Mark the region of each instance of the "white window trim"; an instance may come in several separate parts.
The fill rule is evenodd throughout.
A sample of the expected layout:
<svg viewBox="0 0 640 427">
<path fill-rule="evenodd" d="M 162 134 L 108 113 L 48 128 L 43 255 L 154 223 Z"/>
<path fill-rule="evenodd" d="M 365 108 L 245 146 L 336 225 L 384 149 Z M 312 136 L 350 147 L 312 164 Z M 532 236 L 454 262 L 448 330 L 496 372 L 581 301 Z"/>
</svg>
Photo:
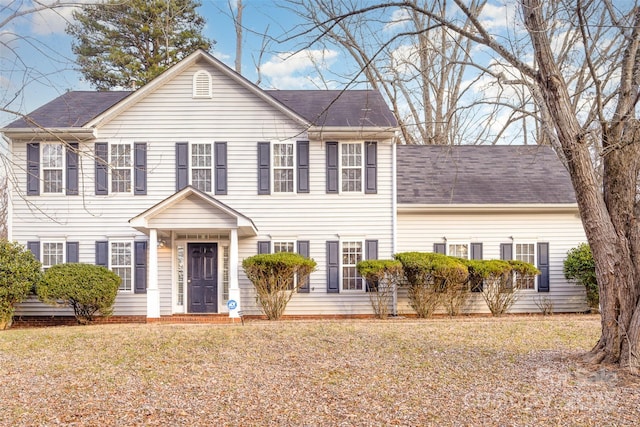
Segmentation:
<svg viewBox="0 0 640 427">
<path fill-rule="evenodd" d="M 338 174 L 338 182 L 339 194 L 364 194 L 365 181 L 365 150 L 364 141 L 345 141 L 339 143 L 338 152 L 338 163 L 339 167 Z M 342 147 L 347 144 L 354 145 L 356 144 L 361 146 L 360 152 L 361 154 L 361 164 L 360 168 L 361 172 L 360 177 L 360 191 L 344 191 L 342 184 L 342 174 L 343 170 L 342 159 Z M 350 167 L 347 169 L 358 169 L 355 167 Z"/>
<path fill-rule="evenodd" d="M 62 264 L 67 262 L 66 256 L 67 258 L 66 249 L 66 240 L 62 239 L 48 239 L 40 241 L 40 259 L 42 266 L 43 272 L 48 268 L 57 264 L 49 265 L 44 263 L 45 257 L 45 252 L 44 250 L 45 244 L 62 244 Z"/>
<path fill-rule="evenodd" d="M 65 195 L 66 183 L 66 151 L 64 143 L 48 141 L 50 142 L 42 142 L 40 145 L 40 180 L 40 186 L 41 194 L 52 195 Z M 53 146 L 55 145 L 61 146 L 62 150 L 62 164 L 60 168 L 52 168 L 44 166 L 44 156 L 45 146 Z M 45 184 L 44 171 L 46 170 L 61 170 L 62 179 L 61 182 L 61 190 L 58 192 L 49 192 L 45 191 Z"/>
<path fill-rule="evenodd" d="M 366 247 L 364 239 L 356 238 L 351 239 L 345 238 L 339 241 L 340 256 L 339 261 L 339 280 L 340 292 L 351 293 L 366 293 L 366 285 L 364 280 L 362 277 L 360 278 L 361 284 L 361 289 L 344 289 L 344 271 L 343 254 L 344 256 L 343 247 L 343 243 L 360 243 L 361 247 L 361 261 L 366 259 L 365 249 Z M 356 274 L 358 274 L 357 269 L 356 270 Z"/>
<path fill-rule="evenodd" d="M 453 255 L 452 255 L 451 246 L 460 245 L 466 245 L 467 249 L 467 258 L 465 259 L 470 259 L 471 253 L 471 243 L 467 241 L 450 241 L 452 242 L 447 241 L 446 246 L 446 255 L 451 256 L 455 256 Z"/>
<path fill-rule="evenodd" d="M 524 241 L 513 241 L 513 254 L 512 256 L 513 260 L 517 260 L 517 244 L 524 245 L 533 245 L 533 256 L 534 260 L 533 265 L 537 268 L 538 259 L 537 254 L 538 249 L 537 248 L 537 242 L 530 240 Z M 524 292 L 538 292 L 538 277 L 537 275 L 533 278 L 534 282 L 534 287 L 531 289 L 524 289 L 518 288 L 519 291 Z M 514 273 L 514 286 L 516 283 L 516 278 Z"/>
<path fill-rule="evenodd" d="M 109 142 L 108 145 L 107 161 L 108 163 L 108 180 L 109 194 L 115 194 L 122 195 L 133 194 L 135 184 L 134 181 L 134 168 L 135 164 L 134 151 L 134 146 L 132 142 Z M 130 167 L 115 167 L 111 160 L 112 152 L 114 145 L 128 145 L 130 152 Z M 113 169 L 125 170 L 123 169 L 129 169 L 130 171 L 129 178 L 130 176 L 129 191 L 115 191 L 113 188 Z"/>
<path fill-rule="evenodd" d="M 214 191 L 215 181 L 215 174 L 214 167 L 215 163 L 214 152 L 214 147 L 213 143 L 209 142 L 189 142 L 188 147 L 189 162 L 188 175 L 188 181 L 190 186 L 191 184 L 194 188 L 198 188 L 193 184 L 193 169 L 194 171 L 193 153 L 192 151 L 194 146 L 199 145 L 208 145 L 210 148 L 210 164 L 209 168 L 211 175 L 211 189 L 208 191 L 197 189 L 200 191 L 211 193 L 215 192 Z M 194 169 L 203 170 L 208 169 L 205 167 L 197 167 Z"/>
<path fill-rule="evenodd" d="M 132 240 L 118 239 L 108 240 L 108 266 L 109 270 L 113 271 L 114 266 L 112 264 L 112 245 L 115 243 L 130 243 L 130 260 L 131 262 L 129 266 L 131 280 L 130 284 L 132 289 L 118 289 L 118 293 L 130 294 L 134 293 L 135 286 L 134 265 L 134 241 Z M 121 266 L 115 266 L 118 268 L 122 268 Z"/>
<path fill-rule="evenodd" d="M 276 140 L 271 140 L 270 143 L 270 181 L 271 195 L 289 195 L 297 193 L 297 149 L 295 141 L 287 140 L 282 141 Z M 275 172 L 276 168 L 274 159 L 275 153 L 274 144 L 288 144 L 292 145 L 293 164 L 291 168 L 293 171 L 293 176 L 292 191 L 288 192 L 282 191 L 276 191 L 275 182 Z M 287 168 L 279 167 L 278 169 L 289 169 Z"/>
<path fill-rule="evenodd" d="M 204 70 L 199 70 L 194 73 L 192 83 L 192 97 L 195 99 L 212 99 L 212 76 L 208 71 Z M 207 82 L 206 94 L 201 93 L 198 91 L 198 87 L 197 82 L 200 76 L 206 76 Z"/>
</svg>

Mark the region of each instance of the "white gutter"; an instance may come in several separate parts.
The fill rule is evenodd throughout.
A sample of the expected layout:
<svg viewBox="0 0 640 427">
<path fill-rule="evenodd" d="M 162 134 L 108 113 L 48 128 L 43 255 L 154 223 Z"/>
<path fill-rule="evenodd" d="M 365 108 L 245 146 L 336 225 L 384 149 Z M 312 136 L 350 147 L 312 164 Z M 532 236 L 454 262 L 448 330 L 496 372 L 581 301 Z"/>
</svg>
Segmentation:
<svg viewBox="0 0 640 427">
<path fill-rule="evenodd" d="M 311 126 L 308 130 L 309 139 L 318 140 L 341 139 L 339 140 L 350 139 L 374 139 L 378 140 L 387 139 L 393 139 L 397 128 L 389 127 L 353 127 L 331 126 Z"/>
<path fill-rule="evenodd" d="M 416 204 L 400 203 L 397 208 L 397 212 L 408 214 L 433 213 L 491 213 L 512 212 L 529 213 L 533 212 L 562 213 L 578 213 L 578 208 L 577 203 L 558 203 L 518 204 Z"/>
<path fill-rule="evenodd" d="M 15 139 L 36 138 L 34 137 L 44 138 L 48 137 L 63 138 L 73 138 L 79 140 L 89 140 L 95 138 L 94 129 L 92 128 L 79 128 L 75 127 L 69 128 L 39 128 L 6 128 L 0 129 L 2 133 L 10 138 Z"/>
</svg>

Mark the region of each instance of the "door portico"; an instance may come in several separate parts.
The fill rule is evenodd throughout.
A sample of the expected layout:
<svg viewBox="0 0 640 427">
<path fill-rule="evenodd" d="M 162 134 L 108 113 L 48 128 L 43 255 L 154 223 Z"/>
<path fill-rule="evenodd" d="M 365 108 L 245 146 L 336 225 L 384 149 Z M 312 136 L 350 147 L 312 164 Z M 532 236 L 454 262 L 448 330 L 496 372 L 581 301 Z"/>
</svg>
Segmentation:
<svg viewBox="0 0 640 427">
<path fill-rule="evenodd" d="M 224 255 L 228 268 L 226 272 L 228 293 L 238 300 L 240 292 L 238 286 L 238 239 L 257 236 L 257 229 L 250 219 L 216 199 L 192 187 L 188 186 L 133 218 L 129 221 L 132 227 L 149 236 L 149 263 L 147 297 L 147 318 L 160 318 L 161 308 L 159 281 L 159 269 L 167 270 L 165 265 L 159 266 L 158 246 L 163 246 L 171 252 L 172 275 L 171 286 L 172 299 L 177 300 L 182 295 L 184 307 L 181 311 L 172 302 L 171 313 L 182 312 L 220 312 L 221 296 L 220 269 Z M 209 279 L 205 279 L 205 283 L 193 285 L 193 274 L 197 275 L 199 281 L 202 272 L 208 274 Z M 196 264 L 190 265 L 194 260 L 189 248 L 200 251 L 209 250 L 206 257 L 195 254 Z M 195 296 L 197 300 L 205 297 L 209 299 L 207 309 L 197 305 L 204 301 L 196 301 L 196 306 L 190 298 Z M 200 240 L 188 236 L 224 236 Z M 180 266 L 180 255 L 184 264 Z M 200 272 L 199 268 L 210 270 Z M 219 243 L 225 241 L 224 246 Z"/>
</svg>

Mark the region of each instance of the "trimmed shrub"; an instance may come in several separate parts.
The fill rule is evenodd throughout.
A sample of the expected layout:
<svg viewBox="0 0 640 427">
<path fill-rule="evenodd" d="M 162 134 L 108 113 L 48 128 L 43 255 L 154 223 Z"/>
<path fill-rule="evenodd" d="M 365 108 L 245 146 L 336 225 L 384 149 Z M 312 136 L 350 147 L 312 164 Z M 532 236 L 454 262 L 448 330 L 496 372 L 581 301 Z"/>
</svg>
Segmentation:
<svg viewBox="0 0 640 427">
<path fill-rule="evenodd" d="M 466 284 L 468 273 L 467 268 L 459 259 L 440 254 L 434 253 L 406 252 L 397 254 L 394 258 L 402 263 L 408 289 L 408 296 L 411 307 L 415 310 L 418 317 L 423 318 L 429 317 L 433 314 L 440 304 L 444 303 L 447 311 L 450 315 L 457 315 L 468 294 L 463 288 L 469 289 Z"/>
<path fill-rule="evenodd" d="M 12 323 L 13 316 L 15 309 L 15 305 L 25 300 L 34 287 L 38 284 L 42 277 L 41 266 L 40 262 L 35 258 L 31 252 L 22 245 L 14 242 L 9 242 L 4 239 L 0 241 L 0 330 L 9 328 Z"/>
<path fill-rule="evenodd" d="M 531 264 L 522 261 L 482 260 L 469 260 L 467 264 L 469 271 L 469 281 L 475 286 L 482 288 L 482 296 L 493 316 L 500 316 L 508 311 L 511 306 L 516 302 L 519 296 L 519 290 L 515 287 L 513 282 L 515 273 L 525 278 L 539 274 L 539 270 Z"/>
<path fill-rule="evenodd" d="M 280 253 L 256 255 L 245 259 L 242 264 L 245 273 L 256 289 L 258 302 L 269 320 L 276 320 L 280 318 L 293 294 L 316 268 L 316 262 L 299 254 L 280 252 Z"/>
<path fill-rule="evenodd" d="M 590 247 L 587 243 L 583 243 L 578 246 L 568 251 L 563 267 L 563 271 L 564 275 L 567 280 L 573 280 L 578 285 L 584 286 L 586 291 L 587 302 L 591 310 L 595 311 L 599 311 L 599 293 L 595 270 L 595 263 L 591 252 Z"/>
<path fill-rule="evenodd" d="M 69 306 L 73 308 L 75 317 L 79 324 L 90 324 L 98 313 L 105 317 L 111 316 L 116 296 L 121 280 L 119 276 L 105 267 L 87 264 L 70 263 L 54 265 L 45 272 L 44 279 L 36 288 L 38 296 L 44 303 L 59 306 Z"/>
<path fill-rule="evenodd" d="M 356 266 L 359 274 L 366 280 L 367 292 L 374 311 L 377 318 L 384 319 L 388 317 L 389 313 L 389 308 L 393 300 L 393 295 L 396 288 L 403 277 L 403 271 L 402 264 L 396 260 L 368 260 L 359 262 Z"/>
</svg>

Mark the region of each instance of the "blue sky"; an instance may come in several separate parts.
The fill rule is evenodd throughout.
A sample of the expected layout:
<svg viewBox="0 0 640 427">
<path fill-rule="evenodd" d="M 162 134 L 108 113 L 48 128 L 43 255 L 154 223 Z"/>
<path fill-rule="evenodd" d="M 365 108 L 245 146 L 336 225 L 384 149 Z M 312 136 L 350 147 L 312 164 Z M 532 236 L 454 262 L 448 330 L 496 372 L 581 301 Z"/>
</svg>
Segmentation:
<svg viewBox="0 0 640 427">
<path fill-rule="evenodd" d="M 90 86 L 82 80 L 81 74 L 75 71 L 74 56 L 71 51 L 72 39 L 66 35 L 64 30 L 71 15 L 72 8 L 64 8 L 26 15 L 12 20 L 0 28 L 0 95 L 1 109 L 27 113 L 68 90 L 91 90 Z M 307 51 L 291 57 L 291 53 L 301 47 L 301 38 L 282 43 L 277 42 L 301 29 L 301 20 L 291 11 L 278 6 L 274 0 L 244 0 L 243 24 L 246 28 L 244 34 L 242 74 L 254 83 L 258 77 L 255 64 L 258 60 L 264 41 L 262 34 L 268 31 L 270 38 L 261 60 L 261 87 L 285 89 L 317 88 L 319 80 Z M 228 0 L 201 0 L 200 14 L 206 18 L 205 36 L 216 41 L 212 54 L 233 68 L 235 58 L 235 31 L 231 17 Z M 34 8 L 30 0 L 0 0 L 0 24 L 13 11 Z M 332 66 L 339 64 L 337 52 L 327 52 L 325 65 Z M 13 120 L 16 116 L 0 112 L 0 127 Z M 314 56 L 323 55 L 322 51 L 311 51 Z"/>
</svg>

